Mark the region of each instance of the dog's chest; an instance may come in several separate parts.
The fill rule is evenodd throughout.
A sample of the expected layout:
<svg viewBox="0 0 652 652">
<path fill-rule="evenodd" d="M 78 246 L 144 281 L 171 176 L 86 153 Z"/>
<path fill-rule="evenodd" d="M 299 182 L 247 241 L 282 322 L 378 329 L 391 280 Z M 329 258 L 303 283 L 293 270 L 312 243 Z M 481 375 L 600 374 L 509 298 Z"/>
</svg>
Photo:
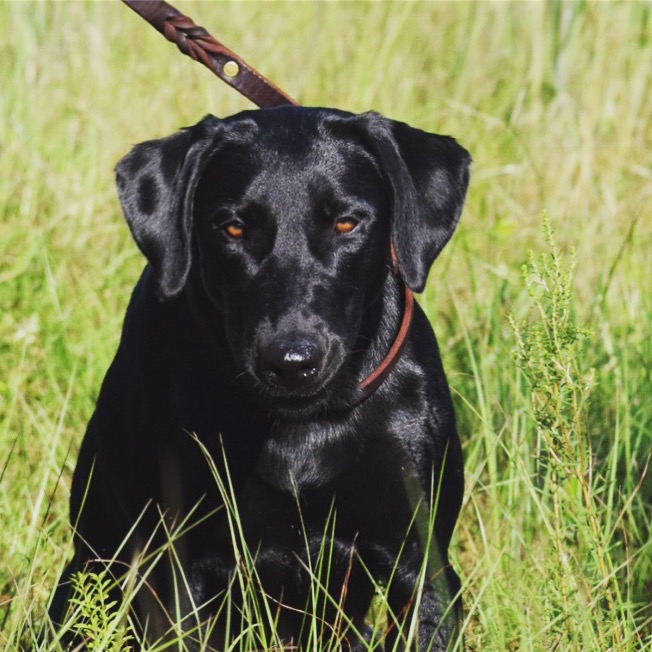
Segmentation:
<svg viewBox="0 0 652 652">
<path fill-rule="evenodd" d="M 389 464 L 384 455 L 367 448 L 356 455 L 351 451 L 348 456 L 341 450 L 337 456 L 333 450 L 327 460 L 314 455 L 318 469 L 328 468 L 328 464 L 338 462 L 339 471 L 315 476 L 309 462 L 300 460 L 294 465 L 288 464 L 285 469 L 290 475 L 287 487 L 269 483 L 258 473 L 250 475 L 239 487 L 236 496 L 243 532 L 249 545 L 258 550 L 276 552 L 286 551 L 295 559 L 304 555 L 309 548 L 312 555 L 323 542 L 334 541 L 339 549 L 349 552 L 354 545 L 364 546 L 366 541 L 372 541 L 377 545 L 395 546 L 394 533 L 399 532 L 404 536 L 413 515 L 413 507 L 410 503 L 401 465 Z M 290 474 L 298 469 L 306 474 L 295 479 Z"/>
</svg>

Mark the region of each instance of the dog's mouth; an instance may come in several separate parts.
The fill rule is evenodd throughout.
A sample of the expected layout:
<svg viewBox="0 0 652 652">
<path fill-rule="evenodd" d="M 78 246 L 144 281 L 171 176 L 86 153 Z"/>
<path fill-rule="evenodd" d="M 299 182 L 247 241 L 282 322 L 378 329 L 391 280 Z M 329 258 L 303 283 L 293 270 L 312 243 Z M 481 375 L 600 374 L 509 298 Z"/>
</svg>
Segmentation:
<svg viewBox="0 0 652 652">
<path fill-rule="evenodd" d="M 321 368 L 309 367 L 299 370 L 293 374 L 291 379 L 281 378 L 274 372 L 258 373 L 254 374 L 256 391 L 265 399 L 280 406 L 304 406 L 318 400 L 328 392 L 332 384 L 339 364 L 325 366 Z"/>
<path fill-rule="evenodd" d="M 249 376 L 251 393 L 260 407 L 269 414 L 283 419 L 288 418 L 292 419 L 305 417 L 315 413 L 328 406 L 331 393 L 332 381 L 322 382 L 301 390 L 290 390 L 265 383 L 258 378 Z"/>
</svg>

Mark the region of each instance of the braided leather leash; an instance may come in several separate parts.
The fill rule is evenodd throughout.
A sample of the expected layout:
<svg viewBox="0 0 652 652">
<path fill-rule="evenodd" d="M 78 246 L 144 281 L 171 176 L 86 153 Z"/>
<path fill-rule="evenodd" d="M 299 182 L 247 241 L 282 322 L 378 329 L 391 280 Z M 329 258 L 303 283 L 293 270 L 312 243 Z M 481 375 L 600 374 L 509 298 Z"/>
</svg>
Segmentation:
<svg viewBox="0 0 652 652">
<path fill-rule="evenodd" d="M 297 103 L 232 51 L 214 38 L 202 27 L 197 25 L 189 18 L 164 1 L 154 0 L 121 0 L 146 20 L 170 41 L 176 44 L 181 52 L 203 64 L 224 81 L 261 108 L 267 108 Z"/>
<path fill-rule="evenodd" d="M 298 105 L 295 101 L 224 45 L 209 34 L 206 29 L 195 24 L 189 17 L 182 14 L 171 5 L 161 0 L 121 0 L 147 21 L 170 41 L 176 44 L 180 51 L 206 66 L 217 76 L 261 108 L 271 108 L 284 105 Z M 360 393 L 355 402 L 359 403 L 375 392 L 387 377 L 398 361 L 404 348 L 412 319 L 414 306 L 414 298 L 410 289 L 403 284 L 404 298 L 403 316 L 395 339 L 386 356 L 374 371 L 359 384 Z M 394 274 L 400 278 L 397 258 L 392 244 L 391 249 Z"/>
</svg>

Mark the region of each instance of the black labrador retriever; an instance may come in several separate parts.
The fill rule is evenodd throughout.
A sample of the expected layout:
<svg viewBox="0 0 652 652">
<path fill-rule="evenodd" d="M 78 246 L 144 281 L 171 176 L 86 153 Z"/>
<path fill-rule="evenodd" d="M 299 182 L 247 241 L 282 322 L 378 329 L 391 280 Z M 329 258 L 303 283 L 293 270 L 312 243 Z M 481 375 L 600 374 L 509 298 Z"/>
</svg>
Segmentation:
<svg viewBox="0 0 652 652">
<path fill-rule="evenodd" d="M 251 551 L 254 587 L 268 602 L 276 638 L 282 646 L 327 648 L 327 639 L 346 649 L 446 649 L 456 629 L 460 583 L 446 555 L 463 496 L 462 458 L 451 400 L 433 332 L 417 305 L 403 348 L 371 392 L 360 387 L 386 357 L 404 317 L 406 288 L 422 292 L 430 266 L 456 228 L 468 185 L 470 156 L 453 138 L 430 134 L 373 113 L 358 115 L 327 109 L 285 107 L 245 112 L 222 120 L 211 116 L 169 137 L 137 145 L 116 167 L 121 204 L 132 234 L 148 261 L 127 311 L 120 347 L 106 377 L 79 455 L 72 488 L 71 516 L 75 531 L 75 555 L 54 595 L 50 614 L 61 623 L 68 605 L 70 575 L 80 569 L 107 567 L 114 576 L 142 580 L 132 611 L 150 639 L 170 637 L 174 624 L 187 635 L 187 647 L 222 649 L 245 623 L 243 584 L 234 578 L 243 561 L 234 551 L 234 537 Z M 373 635 L 365 619 L 379 584 L 387 587 L 388 631 Z M 328 568 L 315 580 L 316 566 L 327 550 Z M 319 635 L 304 615 L 318 609 Z M 393 250 L 400 276 L 392 271 Z"/>
</svg>

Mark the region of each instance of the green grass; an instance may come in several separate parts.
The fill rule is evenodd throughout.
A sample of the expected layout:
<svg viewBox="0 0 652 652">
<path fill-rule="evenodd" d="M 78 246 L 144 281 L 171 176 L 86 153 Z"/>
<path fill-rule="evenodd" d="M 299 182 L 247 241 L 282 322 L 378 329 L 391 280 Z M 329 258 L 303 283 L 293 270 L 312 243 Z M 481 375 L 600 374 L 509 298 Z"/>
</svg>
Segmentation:
<svg viewBox="0 0 652 652">
<path fill-rule="evenodd" d="M 421 301 L 435 325 L 456 403 L 466 462 L 466 499 L 451 552 L 464 584 L 466 648 L 473 650 L 643 650 L 652 648 L 652 333 L 652 9 L 648 3 L 549 2 L 543 3 L 190 3 L 181 7 L 305 105 L 331 105 L 353 111 L 373 109 L 428 130 L 455 135 L 474 155 L 473 179 L 460 228 L 434 268 Z M 71 550 L 66 502 L 76 454 L 102 378 L 115 350 L 126 303 L 143 263 L 119 212 L 111 169 L 132 144 L 198 121 L 206 112 L 227 115 L 250 106 L 202 67 L 186 58 L 120 3 L 0 3 L 0 469 L 0 648 L 20 651 L 35 643 L 51 589 Z M 546 212 L 553 227 L 555 244 L 548 239 L 540 216 Z"/>
</svg>

